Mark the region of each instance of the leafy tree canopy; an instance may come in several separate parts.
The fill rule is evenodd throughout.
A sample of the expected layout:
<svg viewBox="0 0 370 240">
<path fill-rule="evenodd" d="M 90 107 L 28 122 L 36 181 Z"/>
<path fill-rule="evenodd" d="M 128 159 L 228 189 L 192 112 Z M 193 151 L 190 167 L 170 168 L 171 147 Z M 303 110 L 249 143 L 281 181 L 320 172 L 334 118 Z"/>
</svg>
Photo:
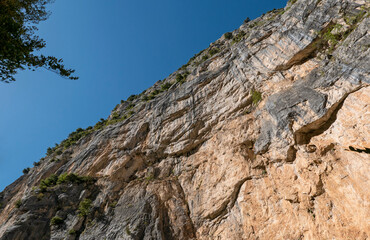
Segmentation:
<svg viewBox="0 0 370 240">
<path fill-rule="evenodd" d="M 52 71 L 63 77 L 75 80 L 79 78 L 74 76 L 73 77 L 74 70 L 65 68 L 63 64 L 63 60 L 52 56 L 35 55 L 35 51 L 40 50 L 46 46 L 45 41 L 34 33 L 38 30 L 36 26 L 39 22 L 47 19 L 49 15 L 44 6 L 54 0 L 0 0 L 0 81 L 6 82 L 8 83 L 15 80 L 14 76 L 19 69 L 22 70 L 27 69 L 34 70 L 41 67 Z"/>
</svg>

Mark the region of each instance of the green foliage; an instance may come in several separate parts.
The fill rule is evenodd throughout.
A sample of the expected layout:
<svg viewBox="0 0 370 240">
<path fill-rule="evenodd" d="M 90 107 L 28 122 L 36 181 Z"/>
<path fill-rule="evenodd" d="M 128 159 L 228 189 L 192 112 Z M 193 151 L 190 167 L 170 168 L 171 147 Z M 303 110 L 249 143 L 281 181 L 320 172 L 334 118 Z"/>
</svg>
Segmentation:
<svg viewBox="0 0 370 240">
<path fill-rule="evenodd" d="M 57 175 L 53 174 L 51 175 L 47 178 L 43 180 L 42 179 L 39 185 L 39 188 L 41 192 L 45 192 L 49 186 L 50 187 L 57 185 L 56 184 L 58 179 Z"/>
<path fill-rule="evenodd" d="M 128 226 L 126 226 L 126 233 L 127 235 L 131 235 L 131 232 Z"/>
<path fill-rule="evenodd" d="M 44 193 L 40 192 L 42 193 L 38 193 L 37 195 L 37 199 L 40 200 L 44 197 Z"/>
<path fill-rule="evenodd" d="M 136 113 L 134 111 L 130 111 L 128 114 L 128 117 L 130 117 L 134 114 Z"/>
<path fill-rule="evenodd" d="M 207 54 L 202 56 L 202 61 L 206 61 L 209 57 Z"/>
<path fill-rule="evenodd" d="M 220 52 L 220 49 L 216 47 L 214 47 L 209 50 L 209 54 L 212 56 Z"/>
<path fill-rule="evenodd" d="M 241 30 L 237 35 L 233 37 L 233 43 L 237 43 L 241 41 L 246 34 L 245 32 Z"/>
<path fill-rule="evenodd" d="M 348 15 L 344 16 L 344 19 L 347 24 L 351 26 L 355 25 L 361 21 L 365 16 L 366 14 L 369 10 L 369 8 L 368 8 L 362 7 L 359 13 L 358 11 L 358 14 L 352 15 Z"/>
<path fill-rule="evenodd" d="M 47 154 L 47 156 L 51 155 L 54 151 L 54 148 L 48 147 L 47 150 L 46 156 Z"/>
<path fill-rule="evenodd" d="M 22 201 L 20 199 L 15 202 L 15 206 L 16 208 L 20 208 L 22 204 Z"/>
<path fill-rule="evenodd" d="M 162 92 L 161 90 L 155 89 L 155 90 L 150 93 L 150 94 L 143 97 L 143 100 L 147 101 L 150 100 L 154 99 L 158 94 Z"/>
<path fill-rule="evenodd" d="M 164 91 L 168 90 L 173 84 L 174 83 L 168 82 L 166 83 L 161 86 L 161 90 Z"/>
<path fill-rule="evenodd" d="M 72 229 L 70 230 L 69 230 L 68 234 L 71 235 L 75 235 L 76 234 L 76 230 Z"/>
<path fill-rule="evenodd" d="M 36 35 L 37 28 L 36 26 L 38 23 L 47 19 L 48 13 L 44 6 L 53 0 L 29 0 L 25 1 L 13 0 L 2 0 L 0 3 L 0 58 L 0 81 L 8 82 L 15 81 L 14 75 L 16 74 L 18 70 L 28 69 L 45 68 L 62 76 L 74 80 L 78 78 L 73 76 L 74 70 L 65 68 L 63 64 L 63 60 L 52 56 L 36 55 L 33 52 L 43 49 L 46 45 L 43 39 Z"/>
<path fill-rule="evenodd" d="M 90 133 L 94 131 L 93 127 L 90 126 L 86 129 L 78 128 L 78 129 L 70 134 L 69 134 L 68 138 L 62 141 L 59 145 L 57 143 L 54 148 L 49 147 L 47 150 L 47 156 L 49 156 L 53 154 L 54 152 L 57 156 L 58 155 L 62 154 L 64 149 L 66 149 L 77 142 L 80 139 Z M 96 124 L 95 129 L 98 129 L 104 125 L 101 126 L 100 124 L 102 124 L 107 120 L 101 119 L 102 120 Z"/>
<path fill-rule="evenodd" d="M 112 202 L 110 205 L 109 203 L 109 207 L 114 208 L 115 208 L 118 202 L 116 201 Z"/>
<path fill-rule="evenodd" d="M 127 101 L 131 101 L 130 102 L 134 100 L 139 96 L 136 95 L 132 95 L 128 97 Z"/>
<path fill-rule="evenodd" d="M 187 70 L 185 73 L 181 74 L 177 74 L 176 77 L 176 82 L 179 82 L 177 83 L 183 84 L 186 80 L 187 76 L 190 74 Z"/>
<path fill-rule="evenodd" d="M 297 0 L 290 0 L 287 2 L 291 5 L 295 4 Z"/>
<path fill-rule="evenodd" d="M 100 121 L 97 122 L 94 127 L 95 130 L 98 130 L 104 127 L 107 120 L 106 120 L 102 118 L 101 117 Z"/>
<path fill-rule="evenodd" d="M 322 30 L 318 35 L 318 39 L 315 43 L 315 46 L 318 51 L 322 51 L 328 49 L 329 47 L 329 53 L 332 53 L 336 47 L 337 44 L 341 41 L 345 39 L 353 29 L 349 28 L 347 31 L 343 32 L 339 31 L 341 30 L 343 26 L 339 24 L 334 24 L 325 29 Z"/>
<path fill-rule="evenodd" d="M 225 39 L 229 40 L 232 39 L 233 36 L 232 32 L 228 32 L 224 34 Z"/>
<path fill-rule="evenodd" d="M 53 158 L 49 161 L 52 162 L 59 162 L 61 160 L 57 158 Z"/>
<path fill-rule="evenodd" d="M 325 32 L 323 33 L 322 37 L 326 42 L 327 40 L 330 44 L 334 44 L 335 45 L 341 40 L 342 36 L 341 34 L 334 34 L 332 33 L 336 30 L 339 31 L 342 27 L 342 25 L 338 24 L 336 24 L 331 27 Z"/>
<path fill-rule="evenodd" d="M 118 112 L 114 112 L 112 115 L 112 119 L 114 120 L 115 119 L 119 119 L 120 116 Z"/>
<path fill-rule="evenodd" d="M 93 178 L 92 178 L 88 176 L 79 176 L 76 174 L 72 173 L 68 174 L 69 173 L 64 173 L 59 176 L 57 181 L 56 184 L 70 183 L 77 184 L 87 183 L 91 183 L 94 181 Z"/>
<path fill-rule="evenodd" d="M 153 181 L 155 178 L 154 174 L 149 174 L 146 178 L 145 176 L 145 181 L 148 182 Z"/>
<path fill-rule="evenodd" d="M 189 62 L 181 66 L 178 70 L 186 70 L 186 69 L 190 64 L 190 59 Z"/>
<path fill-rule="evenodd" d="M 30 170 L 30 168 L 28 167 L 24 169 L 23 169 L 22 173 L 23 171 L 23 174 L 28 174 Z"/>
<path fill-rule="evenodd" d="M 113 111 L 116 111 L 120 105 L 121 104 L 117 104 L 114 108 Z M 122 99 L 121 101 L 123 101 Z"/>
<path fill-rule="evenodd" d="M 262 100 L 262 96 L 261 92 L 254 90 L 252 90 L 251 93 L 252 97 L 252 101 L 254 105 L 258 105 L 258 103 Z"/>
<path fill-rule="evenodd" d="M 61 217 L 55 216 L 51 219 L 50 224 L 50 226 L 60 225 L 63 224 L 64 221 Z"/>
<path fill-rule="evenodd" d="M 285 12 L 284 8 L 279 9 L 275 9 L 274 7 L 274 9 L 268 12 L 268 14 L 271 14 L 271 16 L 266 20 L 270 21 L 274 19 L 278 16 L 283 14 Z"/>
<path fill-rule="evenodd" d="M 131 103 L 126 107 L 126 110 L 129 110 L 135 107 L 135 104 Z"/>
<path fill-rule="evenodd" d="M 69 173 L 64 173 L 58 176 L 54 174 L 53 174 L 47 178 L 41 181 L 39 185 L 39 188 L 41 192 L 45 192 L 49 187 L 51 187 L 55 186 L 59 184 L 69 183 L 76 184 L 80 184 L 85 183 L 90 184 L 94 182 L 94 178 L 87 176 L 80 176 L 76 174 L 72 173 L 68 174 Z"/>
<path fill-rule="evenodd" d="M 79 210 L 79 216 L 83 216 L 82 217 L 86 216 L 90 213 L 91 209 L 91 207 L 92 201 L 89 199 L 85 198 L 84 200 L 80 202 L 78 210 Z"/>
<path fill-rule="evenodd" d="M 331 54 L 335 49 L 338 43 L 345 40 L 352 31 L 357 27 L 358 23 L 362 21 L 366 15 L 368 11 L 368 9 L 362 9 L 362 10 L 357 13 L 359 14 L 353 15 L 345 15 L 343 20 L 347 23 L 345 24 L 351 25 L 345 31 L 341 31 L 343 27 L 341 24 L 333 24 L 319 32 L 318 35 L 318 39 L 315 44 L 315 46 L 318 51 L 322 51 L 328 49 L 328 53 Z"/>
</svg>

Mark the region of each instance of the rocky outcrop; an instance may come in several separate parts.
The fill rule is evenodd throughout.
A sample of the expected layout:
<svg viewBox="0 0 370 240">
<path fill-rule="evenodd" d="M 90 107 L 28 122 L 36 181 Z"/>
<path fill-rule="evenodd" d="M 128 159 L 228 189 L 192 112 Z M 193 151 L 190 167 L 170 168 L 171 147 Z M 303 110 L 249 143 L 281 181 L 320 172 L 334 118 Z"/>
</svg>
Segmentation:
<svg viewBox="0 0 370 240">
<path fill-rule="evenodd" d="M 54 149 L 28 173 L 6 188 L 0 195 L 0 239 L 367 239 L 370 235 L 369 176 L 370 144 L 370 95 L 369 58 L 370 34 L 369 3 L 361 0 L 291 0 L 284 9 L 274 10 L 252 21 L 246 22 L 238 29 L 220 38 L 163 81 L 158 82 L 140 95 L 131 97 L 117 106 L 107 120 L 102 120 L 93 127 L 78 130 Z M 76 173 L 67 179 L 64 173 Z"/>
</svg>

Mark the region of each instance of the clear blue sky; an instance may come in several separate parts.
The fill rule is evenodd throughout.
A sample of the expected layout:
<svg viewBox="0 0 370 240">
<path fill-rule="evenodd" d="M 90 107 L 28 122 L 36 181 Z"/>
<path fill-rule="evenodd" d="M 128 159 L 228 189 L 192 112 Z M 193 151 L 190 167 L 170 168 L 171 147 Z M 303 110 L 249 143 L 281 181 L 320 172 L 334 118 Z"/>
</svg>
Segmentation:
<svg viewBox="0 0 370 240">
<path fill-rule="evenodd" d="M 224 33 L 238 28 L 246 17 L 253 19 L 274 8 L 285 7 L 286 0 L 156 0 L 111 0 L 107 1 L 87 0 L 83 1 L 69 0 L 58 0 L 48 7 L 52 13 L 49 19 L 39 25 L 39 34 L 48 43 L 43 53 L 63 58 L 67 67 L 75 68 L 80 79 L 76 81 L 65 80 L 46 70 L 20 72 L 16 77 L 17 81 L 10 84 L 0 83 L 0 191 L 22 175 L 22 170 L 27 167 L 33 167 L 32 163 L 45 156 L 46 149 L 66 138 L 69 133 L 80 127 L 85 128 L 96 123 L 101 118 L 106 118 L 115 105 L 132 94 L 140 93 L 158 80 L 166 77 L 185 63 L 196 53 L 205 48 Z"/>
</svg>

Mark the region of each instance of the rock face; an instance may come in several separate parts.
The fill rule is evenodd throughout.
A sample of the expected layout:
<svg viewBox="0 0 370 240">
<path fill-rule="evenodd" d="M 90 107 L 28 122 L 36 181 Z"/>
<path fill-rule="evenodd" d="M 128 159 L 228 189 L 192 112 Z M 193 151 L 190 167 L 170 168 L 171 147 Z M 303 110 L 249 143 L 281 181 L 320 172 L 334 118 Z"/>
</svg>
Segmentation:
<svg viewBox="0 0 370 240">
<path fill-rule="evenodd" d="M 234 32 L 226 34 L 192 59 L 176 72 L 138 96 L 133 96 L 116 107 L 109 118 L 88 129 L 79 129 L 54 149 L 31 170 L 0 193 L 0 239 L 255 239 L 370 239 L 370 68 L 369 2 L 358 0 L 293 0 L 284 9 L 274 10 L 252 21 L 247 22 Z"/>
</svg>

